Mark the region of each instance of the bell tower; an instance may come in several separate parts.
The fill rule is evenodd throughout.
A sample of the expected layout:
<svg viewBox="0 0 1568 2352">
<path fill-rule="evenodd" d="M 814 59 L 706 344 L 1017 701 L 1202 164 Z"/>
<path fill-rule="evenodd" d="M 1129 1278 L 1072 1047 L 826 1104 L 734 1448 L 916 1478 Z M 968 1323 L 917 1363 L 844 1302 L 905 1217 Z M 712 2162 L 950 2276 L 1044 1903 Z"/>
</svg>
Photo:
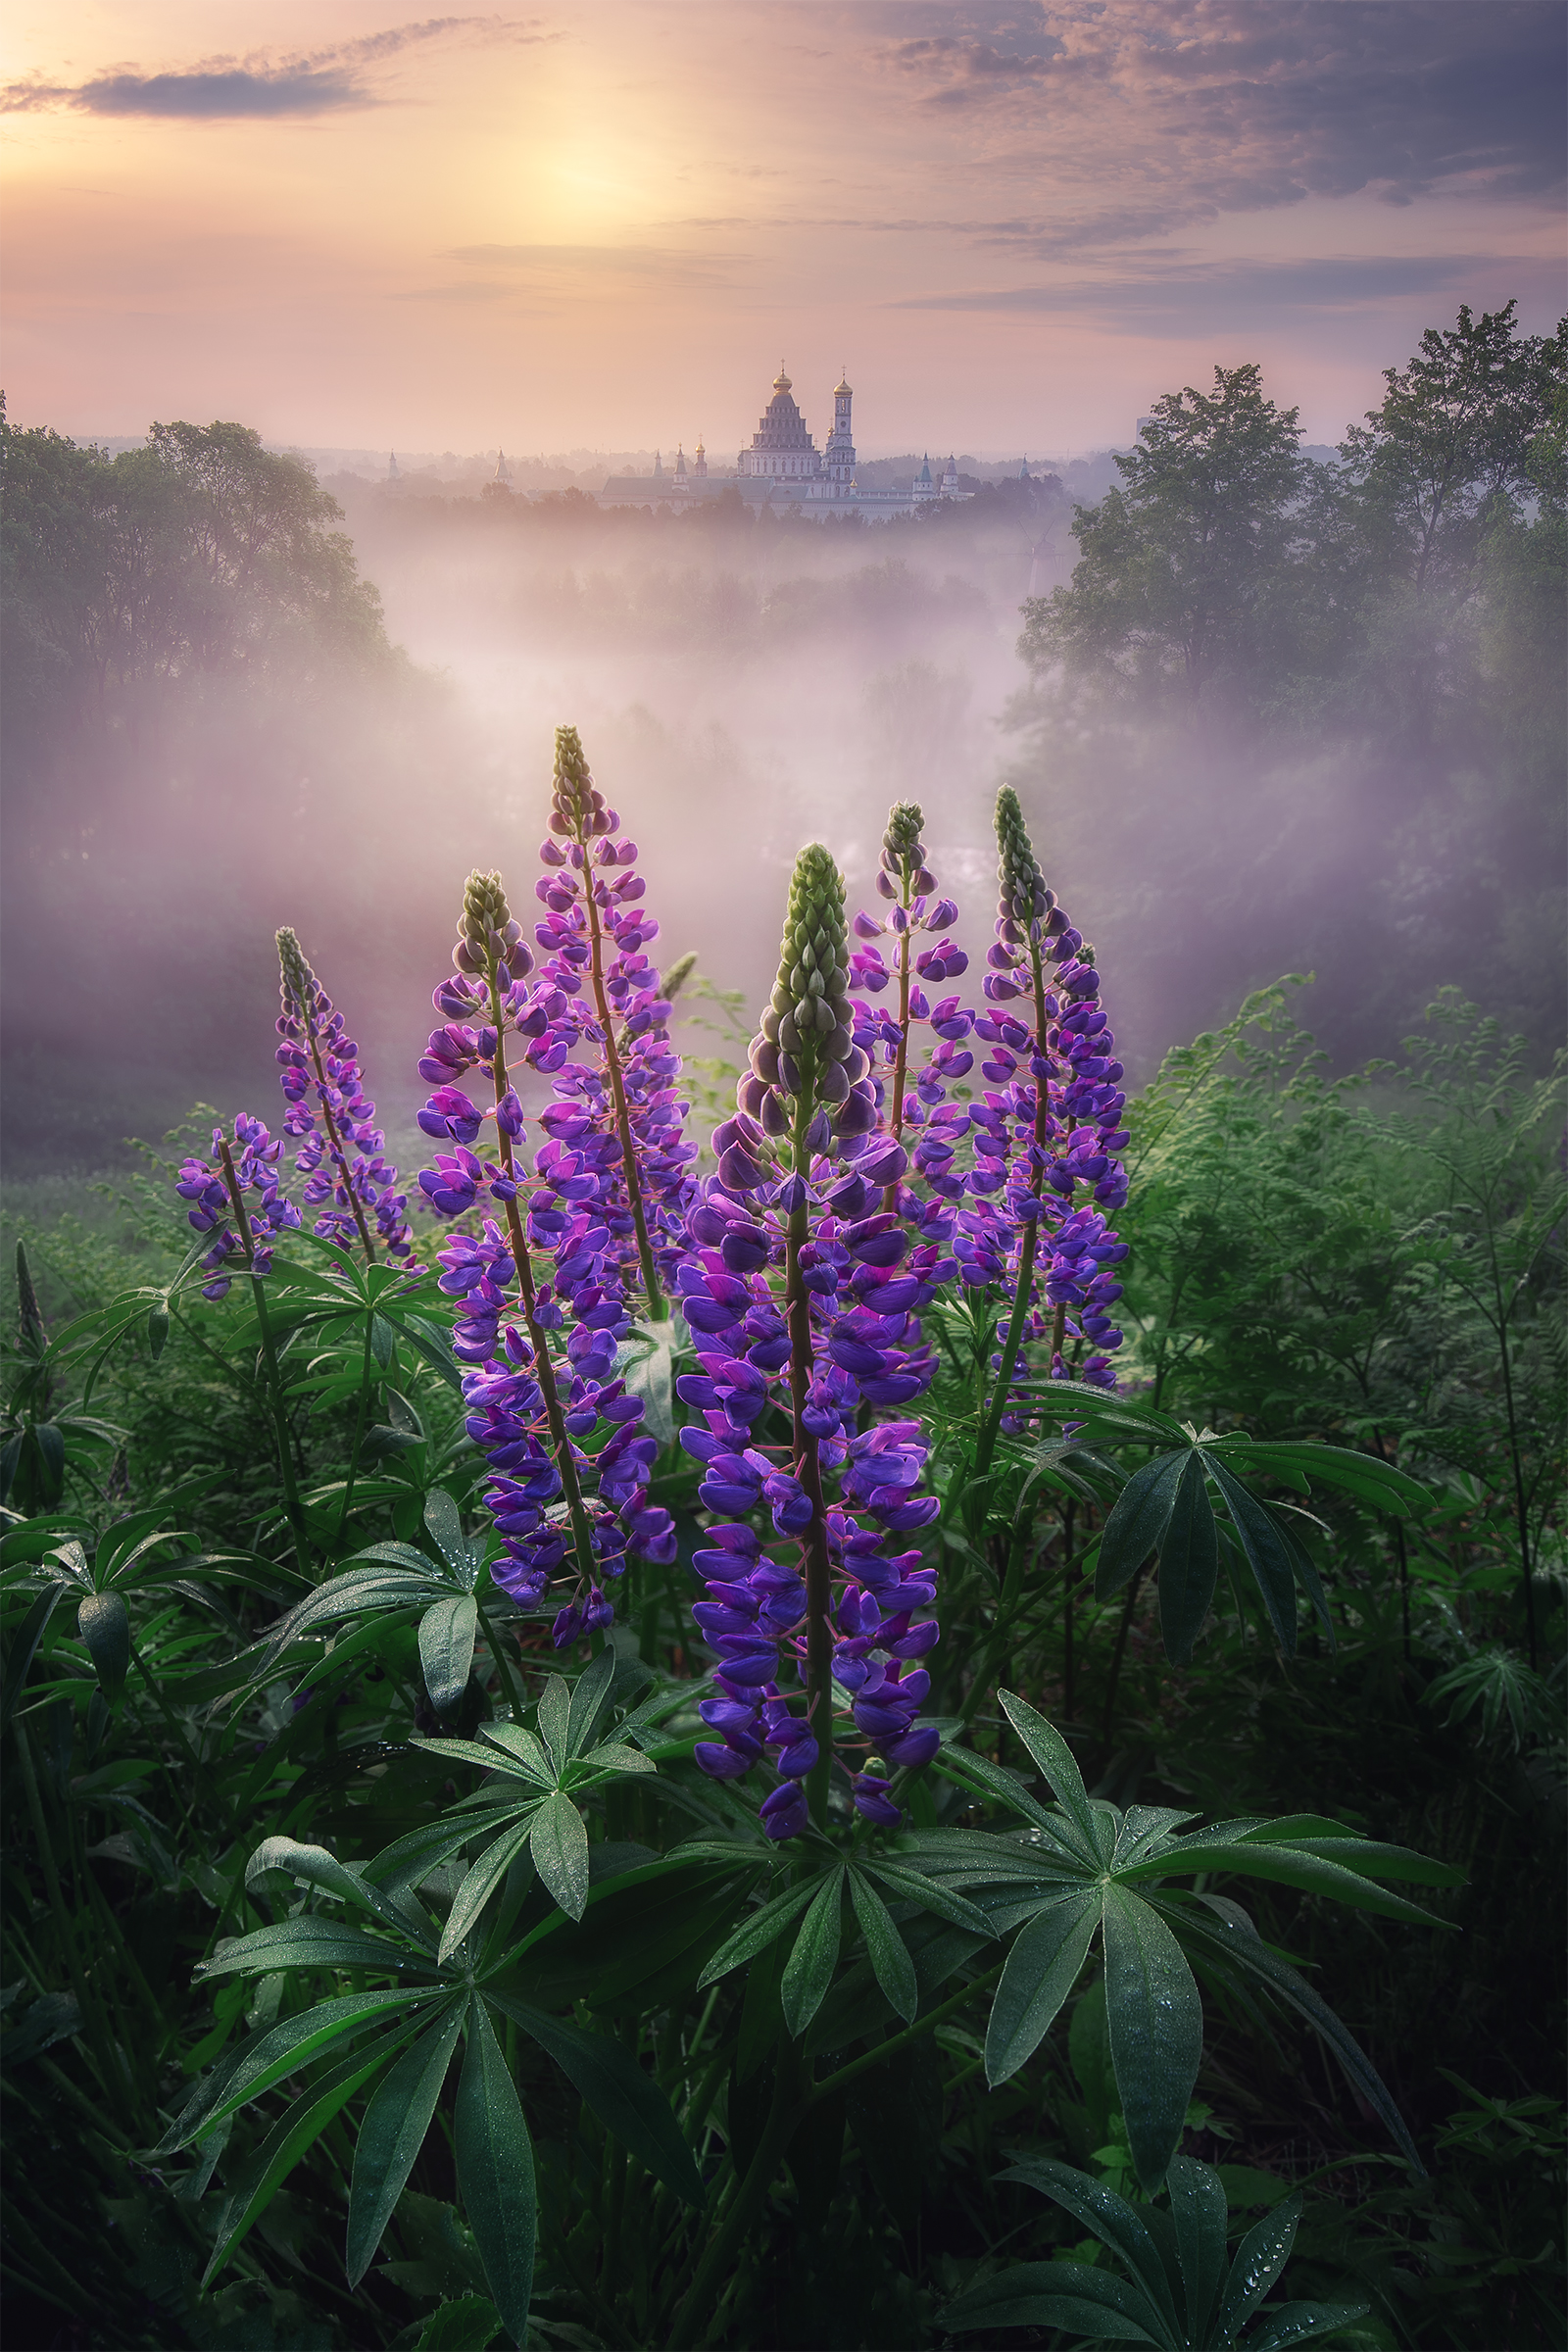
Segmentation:
<svg viewBox="0 0 1568 2352">
<path fill-rule="evenodd" d="M 853 489 L 856 462 L 852 425 L 852 407 L 853 393 L 844 370 L 834 392 L 834 416 L 833 429 L 824 452 L 826 474 L 836 496 L 848 496 Z"/>
</svg>

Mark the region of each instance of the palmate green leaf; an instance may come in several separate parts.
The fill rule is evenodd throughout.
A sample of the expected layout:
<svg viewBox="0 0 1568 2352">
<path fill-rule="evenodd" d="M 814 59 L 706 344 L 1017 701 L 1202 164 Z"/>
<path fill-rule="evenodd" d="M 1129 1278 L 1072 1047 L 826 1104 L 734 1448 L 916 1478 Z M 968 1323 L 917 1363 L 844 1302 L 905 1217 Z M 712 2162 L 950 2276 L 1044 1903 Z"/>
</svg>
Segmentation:
<svg viewBox="0 0 1568 2352">
<path fill-rule="evenodd" d="M 1098 1857 L 1102 1851 L 1096 1814 L 1087 1794 L 1082 1777 L 1069 1746 L 1058 1731 L 1017 1694 L 1004 1690 L 999 1692 L 1000 1703 L 1071 1821 L 1084 1839 L 1088 1857 Z"/>
<path fill-rule="evenodd" d="M 1340 1488 L 1393 1514 L 1403 1517 L 1430 1507 L 1434 1497 L 1418 1481 L 1379 1457 L 1316 1442 L 1301 1441 L 1234 1443 L 1229 1437 L 1220 1443 L 1228 1449 L 1234 1445 L 1236 1469 L 1254 1468 L 1280 1475 L 1295 1472 Z"/>
<path fill-rule="evenodd" d="M 77 1630 L 88 1650 L 105 1698 L 112 1707 L 119 1703 L 130 1662 L 131 1641 L 129 1621 L 124 1599 L 118 1592 L 102 1592 L 87 1594 L 78 1605 Z"/>
<path fill-rule="evenodd" d="M 442 2304 L 420 2332 L 414 2352 L 477 2352 L 492 2345 L 503 2329 L 500 2314 L 491 2298 L 474 2292 Z"/>
<path fill-rule="evenodd" d="M 1222 2341 L 1233 2340 L 1283 2271 L 1293 2245 L 1303 2203 L 1298 2193 L 1290 2197 L 1244 2237 L 1228 2274 L 1222 2295 L 1216 2330 Z"/>
<path fill-rule="evenodd" d="M 797 2038 L 806 2031 L 827 1991 L 837 1963 L 840 1945 L 844 1865 L 830 1869 L 813 1897 L 784 1970 L 780 1989 L 784 2019 L 791 2035 Z"/>
<path fill-rule="evenodd" d="M 425 1495 L 422 1519 L 452 1574 L 464 1585 L 471 1584 L 474 1572 L 474 1564 L 470 1547 L 464 1534 L 460 1512 L 454 1498 L 443 1489 L 436 1489 Z"/>
<path fill-rule="evenodd" d="M 586 1746 L 613 1686 L 617 1654 L 608 1642 L 605 1646 L 577 1678 L 571 1690 L 565 1726 L 564 1754 L 557 1758 L 559 1763 L 578 1756 Z"/>
<path fill-rule="evenodd" d="M 1071 1842 L 1072 1824 L 1059 1813 L 1055 1820 L 1030 1793 L 1021 1776 L 969 1749 L 945 1745 L 931 1761 L 931 1768 L 970 1790 L 978 1789 L 996 1796 L 1076 1854 Z"/>
<path fill-rule="evenodd" d="M 1163 2352 L 1181 2352 L 1179 2340 L 1162 2328 L 1149 2300 L 1133 2283 L 1108 2271 L 1071 2260 L 1013 2265 L 948 2306 L 939 2316 L 941 2328 L 950 2334 L 1042 2327 L 1115 2344 L 1153 2343 Z"/>
<path fill-rule="evenodd" d="M 936 1884 L 916 1869 L 904 1868 L 879 1856 L 865 1856 L 858 1866 L 902 1898 L 920 1904 L 922 1908 L 977 1936 L 989 1938 L 994 1932 L 984 1913 L 966 1899 Z"/>
<path fill-rule="evenodd" d="M 1222 1985 L 1233 1985 L 1237 1972 L 1256 1980 L 1314 2028 L 1357 2091 L 1384 2121 L 1408 2163 L 1422 2176 L 1426 2173 L 1404 2121 L 1380 2076 L 1336 2014 L 1289 1963 L 1268 1948 L 1239 1907 L 1216 1895 L 1191 1896 L 1175 1894 L 1150 1894 L 1148 1907 L 1158 1912 L 1175 1933 L 1188 1955 L 1215 1976 Z M 1215 1926 L 1194 1915 L 1195 1902 L 1213 1914 Z"/>
<path fill-rule="evenodd" d="M 1027 2061 L 1053 2024 L 1076 1983 L 1102 1916 L 1102 1890 L 1097 1886 L 1047 1901 L 1017 1937 L 1009 1953 L 993 2001 L 985 2044 L 985 2066 L 988 2084 L 993 2087 L 1009 2078 Z"/>
<path fill-rule="evenodd" d="M 537 2207 L 532 2147 L 521 2104 L 482 2000 L 475 1999 L 469 2006 L 467 2043 L 456 2105 L 454 2137 L 459 2192 L 477 2245 L 488 2285 L 509 2337 L 520 2347 L 527 2334 L 537 2233 Z"/>
<path fill-rule="evenodd" d="M 1206 1465 L 1227 1505 L 1235 1532 L 1253 1576 L 1276 1637 L 1286 1657 L 1295 1656 L 1297 1642 L 1297 1615 L 1294 1562 L 1276 1525 L 1262 1505 L 1209 1450 Z"/>
<path fill-rule="evenodd" d="M 428 1562 L 422 1575 L 380 1568 L 348 1571 L 327 1581 L 288 1612 L 270 1631 L 261 1671 L 266 1672 L 285 1646 L 311 1628 L 364 1610 L 381 1610 L 424 1603 L 445 1589 L 444 1582 Z"/>
<path fill-rule="evenodd" d="M 1370 2304 L 1331 2305 L 1303 2302 L 1293 2302 L 1267 2310 L 1262 2327 L 1243 2339 L 1247 2352 L 1288 2352 L 1288 2348 L 1319 2336 L 1336 2333 L 1369 2315 Z"/>
<path fill-rule="evenodd" d="M 747 1962 L 769 1945 L 813 1898 L 819 1882 L 812 1880 L 769 1900 L 754 1913 L 707 1963 L 699 1979 L 697 1990 L 703 1990 L 735 1968 Z"/>
<path fill-rule="evenodd" d="M 1415 1904 L 1377 1886 L 1370 1876 L 1307 1849 L 1251 1838 L 1226 1839 L 1200 1832 L 1172 1841 L 1168 1849 L 1115 1870 L 1117 1884 L 1130 1885 L 1170 1875 L 1172 1871 L 1231 1871 L 1290 1885 L 1304 1891 L 1328 1894 L 1348 1904 L 1419 1925 L 1451 1926 Z M 1426 1866 L 1446 1874 L 1439 1883 L 1462 1883 L 1462 1876 L 1447 1877 L 1445 1865 Z"/>
<path fill-rule="evenodd" d="M 198 1964 L 196 1974 L 204 1978 L 234 1974 L 261 1975 L 299 1968 L 323 1969 L 368 1969 L 380 1974 L 418 1970 L 424 1965 L 414 1955 L 387 1940 L 323 1918 L 304 1916 L 220 1941 L 212 1957 Z"/>
<path fill-rule="evenodd" d="M 1077 1434 L 1082 1444 L 1095 1444 L 1103 1440 L 1148 1443 L 1161 1440 L 1184 1447 L 1192 1442 L 1188 1432 L 1177 1419 L 1141 1399 L 1123 1398 L 1077 1384 L 1065 1384 L 1043 1377 L 1026 1383 L 1031 1392 L 1031 1410 L 1047 1417 L 1080 1424 Z"/>
<path fill-rule="evenodd" d="M 409 1743 L 455 1764 L 467 1763 L 514 1781 L 522 1780 L 537 1786 L 536 1774 L 520 1756 L 514 1757 L 509 1743 L 484 1744 L 457 1737 L 415 1736 Z M 495 1727 L 486 1726 L 487 1733 Z"/>
<path fill-rule="evenodd" d="M 550 1788 L 556 1785 L 555 1777 L 542 1744 L 534 1734 L 516 1724 L 496 1722 L 481 1727 L 484 1740 L 504 1749 L 526 1777 L 537 1782 L 541 1788 Z"/>
<path fill-rule="evenodd" d="M 429 1700 L 438 1713 L 444 1713 L 461 1701 L 468 1682 L 477 1632 L 477 1604 L 471 1592 L 437 1600 L 421 1617 L 418 1636 L 421 1666 Z"/>
<path fill-rule="evenodd" d="M 852 1869 L 849 1874 L 852 1900 L 878 1984 L 897 2014 L 909 2024 L 918 2009 L 919 1991 L 914 1966 L 907 1949 L 879 1894 L 859 1871 Z"/>
<path fill-rule="evenodd" d="M 345 2264 L 350 2289 L 357 2287 L 372 2260 L 428 2129 L 466 2015 L 466 2002 L 460 1996 L 404 2051 L 371 2097 L 357 2137 L 348 2210 Z"/>
<path fill-rule="evenodd" d="M 283 2180 L 348 2101 L 408 2041 L 422 2022 L 422 2015 L 407 2021 L 380 2039 L 373 2050 L 355 2052 L 288 2108 L 244 2166 L 220 2216 L 215 2248 L 203 2278 L 203 2287 L 208 2287 L 264 2211 Z"/>
<path fill-rule="evenodd" d="M 570 1755 L 570 1696 L 567 1684 L 559 1676 L 551 1675 L 538 1701 L 536 1715 L 538 1732 L 545 1744 L 557 1776 L 561 1775 Z"/>
<path fill-rule="evenodd" d="M 290 2017 L 230 2050 L 193 2093 L 152 2152 L 154 2156 L 170 2155 L 205 2136 L 241 2106 L 257 2098 L 315 2058 L 341 2037 L 359 2034 L 377 2021 L 401 2011 L 416 2026 L 414 2008 L 441 1997 L 441 1986 L 415 1986 L 337 1996 L 299 2016 Z"/>
<path fill-rule="evenodd" d="M 348 1868 L 321 1846 L 296 1841 L 284 1836 L 265 1839 L 252 1855 L 246 1867 L 245 1883 L 248 1889 L 262 1881 L 269 1872 L 276 1871 L 367 1910 L 397 1935 L 412 1936 L 429 1951 L 434 1951 L 434 1939 L 427 1925 L 356 1871 Z"/>
<path fill-rule="evenodd" d="M 1176 1665 L 1187 1665 L 1209 1609 L 1218 1573 L 1217 1533 L 1208 1494 L 1202 1454 L 1196 1447 L 1187 1457 L 1174 1493 L 1169 1519 L 1159 1544 L 1158 1597 L 1162 1636 L 1167 1658 Z"/>
<path fill-rule="evenodd" d="M 1162 1543 L 1178 1487 L 1194 1455 L 1189 1451 L 1172 1451 L 1147 1463 L 1131 1475 L 1106 1519 L 1101 1539 L 1095 1584 L 1096 1597 L 1104 1600 L 1123 1588 Z"/>
<path fill-rule="evenodd" d="M 589 1889 L 589 1850 L 585 1827 L 573 1801 L 560 1790 L 545 1799 L 531 1822 L 530 1840 L 532 1858 L 541 1880 L 569 1918 L 579 1921 L 586 1905 Z"/>
<path fill-rule="evenodd" d="M 1103 1922 L 1107 2025 L 1119 2098 L 1140 2181 L 1151 2194 L 1158 2187 L 1179 2140 L 1202 2053 L 1201 1997 L 1175 1936 L 1151 1906 L 1116 1884 L 1104 1888 Z"/>
<path fill-rule="evenodd" d="M 1226 2275 L 1228 2201 L 1223 2181 L 1214 2169 L 1178 2153 L 1171 2161 L 1167 2177 L 1172 2222 L 1183 2281 L 1188 2333 L 1193 2342 L 1207 2342 L 1211 2317 Z"/>
<path fill-rule="evenodd" d="M 701 2208 L 707 2196 L 690 2148 L 666 2097 L 621 2041 L 564 2023 L 487 1985 L 481 1988 L 483 1999 L 525 2031 L 559 2065 L 607 2129 L 654 2175 L 686 2202 Z"/>
<path fill-rule="evenodd" d="M 591 1774 L 594 1778 L 625 1775 L 644 1776 L 658 1773 L 658 1765 L 654 1758 L 639 1749 L 612 1740 L 598 1745 L 575 1759 L 568 1769 L 573 1787 L 577 1786 L 579 1775 Z"/>
<path fill-rule="evenodd" d="M 1183 2330 L 1163 2260 L 1143 2218 L 1133 2206 L 1105 2184 L 1056 2160 L 1026 2155 L 998 2177 L 1000 2180 L 1023 2182 L 1051 2198 L 1122 2260 L 1176 2343 L 1184 2343 Z M 1219 2263 L 1222 2274 L 1225 2254 L 1225 2202 L 1220 2192 Z M 1188 2335 L 1200 2335 L 1200 2331 L 1189 2328 Z"/>
<path fill-rule="evenodd" d="M 496 1837 L 472 1865 L 458 1889 L 441 1936 L 438 1958 L 444 1966 L 477 1920 L 494 1889 L 505 1876 L 514 1856 L 528 1843 L 536 1809 L 529 1807 L 513 1825 Z"/>
</svg>

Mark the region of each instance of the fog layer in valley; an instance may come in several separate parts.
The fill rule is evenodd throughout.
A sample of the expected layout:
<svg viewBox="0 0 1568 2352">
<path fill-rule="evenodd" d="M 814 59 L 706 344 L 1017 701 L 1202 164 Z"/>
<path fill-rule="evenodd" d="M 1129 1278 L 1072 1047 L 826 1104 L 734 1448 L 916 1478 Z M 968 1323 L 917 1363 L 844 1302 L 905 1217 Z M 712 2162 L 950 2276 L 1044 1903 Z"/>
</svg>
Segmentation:
<svg viewBox="0 0 1568 2352">
<path fill-rule="evenodd" d="M 920 801 L 933 861 L 978 973 L 995 907 L 991 802 L 1004 777 L 1018 785 L 1048 876 L 1099 953 L 1120 1046 L 1134 1078 L 1280 972 L 1318 970 L 1301 1011 L 1341 1064 L 1395 1048 L 1436 987 L 1451 981 L 1544 1044 L 1556 1030 L 1560 765 L 1561 394 L 1544 345 L 1505 467 L 1478 468 L 1442 570 L 1413 581 L 1408 529 L 1369 460 L 1314 467 L 1250 370 L 1232 371 L 1206 410 L 1162 403 L 1143 440 L 1152 468 L 1078 527 L 1059 482 L 1005 482 L 901 523 L 758 520 L 735 500 L 688 514 L 601 511 L 580 497 L 403 496 L 350 474 L 317 483 L 236 427 L 173 431 L 110 463 L 41 433 L 7 432 L 7 1165 L 105 1165 L 125 1134 L 158 1135 L 198 1097 L 272 1119 L 273 928 L 292 923 L 364 1046 L 383 1118 L 402 1129 L 417 1090 L 413 1070 L 469 866 L 500 866 L 518 913 L 529 914 L 557 724 L 578 726 L 599 780 L 640 844 L 665 957 L 694 948 L 709 978 L 757 1002 L 770 980 L 790 861 L 803 841 L 825 841 L 863 900 L 891 800 Z M 1195 625 L 1191 517 L 1206 492 L 1180 468 L 1229 435 L 1277 459 L 1222 482 L 1206 607 Z"/>
</svg>

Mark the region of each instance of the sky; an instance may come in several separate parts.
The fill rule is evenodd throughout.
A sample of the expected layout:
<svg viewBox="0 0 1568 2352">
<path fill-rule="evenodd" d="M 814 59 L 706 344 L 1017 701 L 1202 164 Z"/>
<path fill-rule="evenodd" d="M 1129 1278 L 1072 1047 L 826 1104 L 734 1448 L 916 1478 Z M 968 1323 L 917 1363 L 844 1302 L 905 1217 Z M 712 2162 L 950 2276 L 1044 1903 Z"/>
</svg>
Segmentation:
<svg viewBox="0 0 1568 2352">
<path fill-rule="evenodd" d="M 400 19 L 396 0 L 12 0 L 1 34 L 4 377 L 12 419 L 84 437 L 140 434 L 153 419 L 233 417 L 298 445 L 536 452 L 705 444 L 720 465 L 752 434 L 782 357 L 820 441 L 841 366 L 856 388 L 856 441 L 866 457 L 917 448 L 1063 456 L 1127 440 L 1157 394 L 1250 359 L 1313 442 L 1336 442 L 1427 326 L 1517 297 L 1528 328 L 1549 330 L 1562 310 L 1566 12 L 1557 0 L 577 0 L 534 12 Z"/>
</svg>

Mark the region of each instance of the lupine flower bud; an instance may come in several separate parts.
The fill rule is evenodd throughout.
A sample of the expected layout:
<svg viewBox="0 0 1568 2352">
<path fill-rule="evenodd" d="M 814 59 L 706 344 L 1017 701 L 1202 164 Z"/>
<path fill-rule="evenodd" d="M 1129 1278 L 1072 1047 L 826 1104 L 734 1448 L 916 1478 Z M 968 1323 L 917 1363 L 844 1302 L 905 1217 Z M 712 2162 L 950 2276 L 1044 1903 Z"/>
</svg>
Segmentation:
<svg viewBox="0 0 1568 2352">
<path fill-rule="evenodd" d="M 609 809 L 593 782 L 577 730 L 567 725 L 557 729 L 553 804 L 550 831 L 582 844 L 616 830 L 618 820 L 615 811 Z"/>
<path fill-rule="evenodd" d="M 373 1125 L 375 1105 L 366 1098 L 357 1047 L 311 967 L 292 929 L 283 926 L 275 935 L 280 970 L 282 1011 L 277 1023 L 280 1083 L 287 1104 L 286 1133 L 304 1139 L 294 1166 L 307 1180 L 304 1199 L 313 1207 L 328 1202 L 314 1228 L 317 1236 L 350 1244 L 359 1233 L 369 1250 L 369 1223 L 374 1222 L 390 1259 L 411 1259 L 412 1234 L 406 1218 L 407 1195 L 398 1190 L 398 1171 L 384 1156 L 384 1133 Z"/>
</svg>

